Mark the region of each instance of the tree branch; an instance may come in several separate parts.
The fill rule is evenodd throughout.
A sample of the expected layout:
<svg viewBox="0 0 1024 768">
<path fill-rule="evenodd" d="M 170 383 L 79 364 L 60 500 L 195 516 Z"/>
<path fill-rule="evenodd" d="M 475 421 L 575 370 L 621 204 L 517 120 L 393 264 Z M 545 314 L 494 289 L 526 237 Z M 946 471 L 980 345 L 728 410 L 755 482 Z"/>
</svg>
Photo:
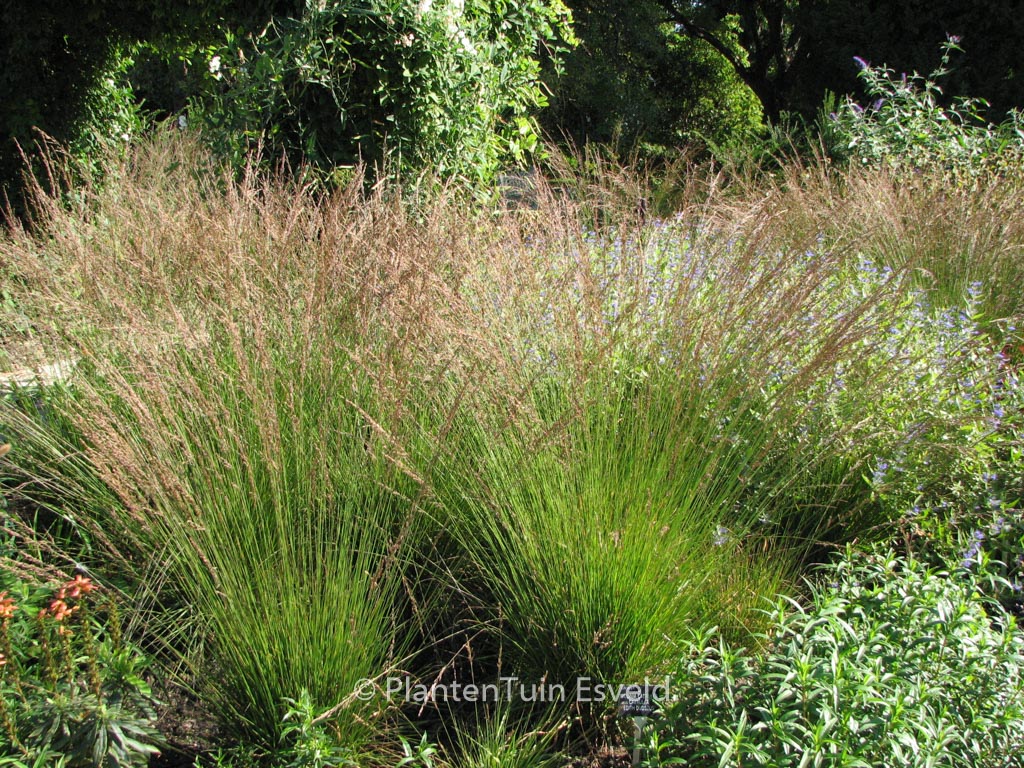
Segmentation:
<svg viewBox="0 0 1024 768">
<path fill-rule="evenodd" d="M 680 11 L 672 0 L 658 0 L 658 4 L 670 15 L 668 21 L 679 25 L 685 32 L 689 36 L 697 38 L 707 43 L 715 50 L 724 57 L 742 79 L 747 82 L 750 73 L 733 51 L 717 36 L 710 30 L 697 24 L 684 13 Z"/>
</svg>

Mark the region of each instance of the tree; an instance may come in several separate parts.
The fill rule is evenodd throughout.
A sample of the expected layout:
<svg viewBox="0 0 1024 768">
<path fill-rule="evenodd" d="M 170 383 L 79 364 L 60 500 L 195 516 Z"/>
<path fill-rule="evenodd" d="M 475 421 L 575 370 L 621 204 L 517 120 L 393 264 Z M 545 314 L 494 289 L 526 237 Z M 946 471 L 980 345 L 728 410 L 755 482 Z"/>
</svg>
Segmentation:
<svg viewBox="0 0 1024 768">
<path fill-rule="evenodd" d="M 997 114 L 1024 105 L 1024 52 L 1019 43 L 1024 33 L 1024 19 L 1015 0 L 996 0 L 986 3 L 965 3 L 961 0 L 910 0 L 898 3 L 870 0 L 656 0 L 667 18 L 686 35 L 706 42 L 722 55 L 759 100 L 769 121 L 788 111 L 812 117 L 821 104 L 827 89 L 840 94 L 858 91 L 854 56 L 901 71 L 931 72 L 939 46 L 950 35 L 960 36 L 966 53 L 952 79 L 960 95 L 969 94 L 991 100 Z"/>
<path fill-rule="evenodd" d="M 576 143 L 620 141 L 627 145 L 639 142 L 665 147 L 697 143 L 728 144 L 760 124 L 761 114 L 756 99 L 738 78 L 727 61 L 706 42 L 679 34 L 672 24 L 665 23 L 665 13 L 656 0 L 568 0 L 580 45 L 565 55 L 561 74 L 549 67 L 544 78 L 552 93 L 550 106 L 540 114 L 541 123 L 552 137 L 569 139 Z"/>
<path fill-rule="evenodd" d="M 776 120 L 784 109 L 791 66 L 801 52 L 800 19 L 814 2 L 795 0 L 657 0 L 669 21 L 686 35 L 704 41 L 722 56 L 761 102 L 765 116 L 770 120 Z"/>
</svg>

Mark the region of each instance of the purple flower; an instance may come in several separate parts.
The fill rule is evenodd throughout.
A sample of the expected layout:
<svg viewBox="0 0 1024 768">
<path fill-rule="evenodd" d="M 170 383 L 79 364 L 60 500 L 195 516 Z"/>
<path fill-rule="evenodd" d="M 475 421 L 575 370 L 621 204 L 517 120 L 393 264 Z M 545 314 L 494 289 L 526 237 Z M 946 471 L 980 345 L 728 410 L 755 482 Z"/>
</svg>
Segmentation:
<svg viewBox="0 0 1024 768">
<path fill-rule="evenodd" d="M 861 71 L 868 69 L 870 65 L 862 58 L 858 56 L 854 56 L 853 59 L 854 62 L 858 67 Z"/>
<path fill-rule="evenodd" d="M 962 40 L 962 37 L 959 35 L 949 35 L 948 38 L 949 42 L 955 45 L 959 44 Z"/>
<path fill-rule="evenodd" d="M 884 99 L 880 98 L 876 100 L 871 104 L 871 108 L 874 112 L 880 110 L 884 103 Z"/>
<path fill-rule="evenodd" d="M 985 538 L 984 532 L 980 530 L 974 530 L 972 537 L 972 541 L 970 545 L 963 554 L 963 567 L 968 569 L 972 567 L 973 563 L 980 553 L 982 544 Z"/>
</svg>

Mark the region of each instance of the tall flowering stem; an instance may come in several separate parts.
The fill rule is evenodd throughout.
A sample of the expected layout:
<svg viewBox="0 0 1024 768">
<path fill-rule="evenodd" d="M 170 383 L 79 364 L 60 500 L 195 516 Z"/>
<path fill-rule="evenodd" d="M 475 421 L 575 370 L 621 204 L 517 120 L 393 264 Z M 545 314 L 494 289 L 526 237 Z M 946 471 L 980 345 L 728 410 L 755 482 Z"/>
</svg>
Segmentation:
<svg viewBox="0 0 1024 768">
<path fill-rule="evenodd" d="M 62 587 L 58 594 L 66 599 L 73 599 L 78 601 L 75 607 L 79 610 L 82 629 L 82 636 L 85 649 L 89 675 L 90 688 L 97 699 L 102 699 L 102 684 L 97 661 L 97 657 L 91 623 L 88 601 L 83 598 L 99 588 L 88 578 L 79 575 Z"/>
<path fill-rule="evenodd" d="M 0 595 L 0 683 L 9 678 L 21 699 L 25 700 L 25 695 L 21 685 L 10 640 L 9 631 L 10 620 L 14 616 L 17 606 L 13 598 L 4 590 Z M 5 696 L 0 696 L 0 720 L 12 745 L 21 748 L 21 744 L 18 738 L 14 720 L 9 710 Z"/>
<path fill-rule="evenodd" d="M 45 680 L 50 690 L 56 690 L 58 679 L 57 669 L 50 641 L 50 630 L 47 624 L 48 608 L 43 608 L 37 613 L 36 621 L 42 654 Z"/>
<path fill-rule="evenodd" d="M 112 649 L 115 653 L 119 653 L 122 649 L 122 628 L 116 600 L 108 596 L 106 603 L 108 624 L 107 628 L 109 635 Z"/>
<path fill-rule="evenodd" d="M 14 655 L 9 636 L 9 626 L 17 607 L 13 598 L 9 596 L 7 591 L 2 591 L 0 595 L 0 680 L 4 679 L 9 675 L 14 685 L 23 697 Z"/>
</svg>

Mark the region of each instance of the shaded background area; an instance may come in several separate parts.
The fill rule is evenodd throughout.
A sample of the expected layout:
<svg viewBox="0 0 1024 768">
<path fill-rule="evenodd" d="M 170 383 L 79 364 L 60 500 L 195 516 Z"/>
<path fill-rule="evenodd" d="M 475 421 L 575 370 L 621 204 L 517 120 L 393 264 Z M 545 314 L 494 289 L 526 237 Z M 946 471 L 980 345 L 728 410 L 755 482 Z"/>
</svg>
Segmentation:
<svg viewBox="0 0 1024 768">
<path fill-rule="evenodd" d="M 854 55 L 901 72 L 932 72 L 942 41 L 957 35 L 965 52 L 956 56 L 946 86 L 946 96 L 971 95 L 991 102 L 990 119 L 1000 121 L 1010 109 L 1024 105 L 1020 41 L 1024 36 L 1024 4 L 1015 0 L 981 3 L 914 0 L 902 3 L 843 0 L 787 0 L 700 2 L 677 0 L 569 0 L 580 44 L 565 55 L 561 68 L 540 50 L 549 105 L 537 113 L 543 133 L 556 140 L 646 145 L 660 152 L 684 147 L 717 150 L 744 143 L 764 125 L 795 115 L 811 122 L 829 93 L 858 95 Z M 0 178 L 8 195 L 16 197 L 22 161 L 17 145 L 30 150 L 41 132 L 86 154 L 101 137 L 119 137 L 126 121 L 141 130 L 148 121 L 180 115 L 199 90 L 198 83 L 208 62 L 198 55 L 207 47 L 262 32 L 270 20 L 301 16 L 305 2 L 261 0 L 254 3 L 215 0 L 140 4 L 116 0 L 82 2 L 13 0 L 0 9 L 0 48 L 5 64 L 0 73 Z M 380 2 L 348 2 L 353 14 Z"/>
</svg>

